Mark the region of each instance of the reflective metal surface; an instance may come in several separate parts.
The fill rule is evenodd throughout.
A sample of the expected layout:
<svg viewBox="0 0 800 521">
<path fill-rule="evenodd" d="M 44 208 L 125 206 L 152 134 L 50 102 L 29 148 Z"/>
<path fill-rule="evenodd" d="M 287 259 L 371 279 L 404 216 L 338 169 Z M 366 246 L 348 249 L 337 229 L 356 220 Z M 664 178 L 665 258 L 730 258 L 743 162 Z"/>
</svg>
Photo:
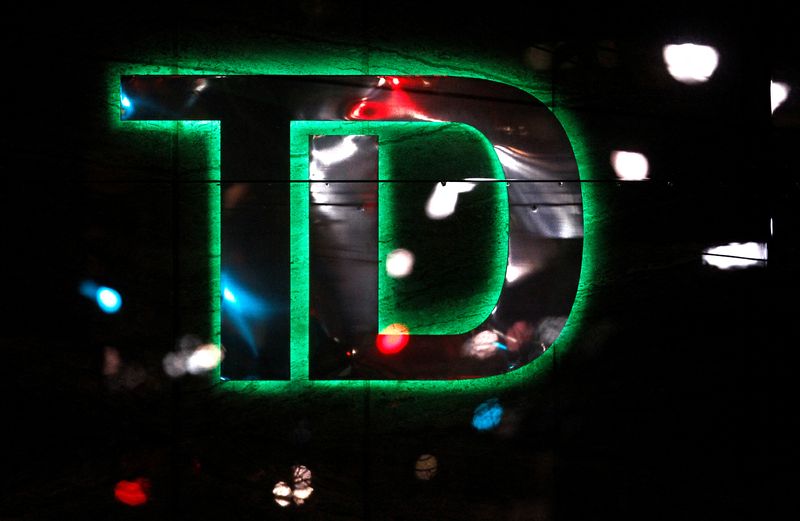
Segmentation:
<svg viewBox="0 0 800 521">
<path fill-rule="evenodd" d="M 580 184 L 574 155 L 563 129 L 547 108 L 528 94 L 505 85 L 478 79 L 432 77 L 242 76 L 131 76 L 122 78 L 122 118 L 129 120 L 222 120 L 222 259 L 224 376 L 233 379 L 281 379 L 289 377 L 289 343 L 299 341 L 308 345 L 310 378 L 427 379 L 476 377 L 504 372 L 532 360 L 552 344 L 562 328 L 574 300 L 580 270 L 583 230 Z M 339 136 L 309 135 L 308 161 L 308 217 L 310 319 L 308 337 L 301 340 L 290 335 L 292 290 L 301 288 L 291 275 L 289 241 L 292 214 L 300 209 L 290 207 L 290 122 L 364 122 L 358 131 L 342 130 Z M 415 257 L 413 272 L 406 278 L 386 276 L 387 254 L 399 249 L 409 250 Z M 407 345 L 388 355 L 376 334 L 399 322 L 410 332 Z M 421 139 L 411 128 L 405 138 L 393 140 L 384 122 L 428 123 L 430 134 Z M 478 131 L 490 144 L 482 150 L 480 139 L 451 132 L 450 121 Z M 417 321 L 392 321 L 395 314 Z"/>
</svg>

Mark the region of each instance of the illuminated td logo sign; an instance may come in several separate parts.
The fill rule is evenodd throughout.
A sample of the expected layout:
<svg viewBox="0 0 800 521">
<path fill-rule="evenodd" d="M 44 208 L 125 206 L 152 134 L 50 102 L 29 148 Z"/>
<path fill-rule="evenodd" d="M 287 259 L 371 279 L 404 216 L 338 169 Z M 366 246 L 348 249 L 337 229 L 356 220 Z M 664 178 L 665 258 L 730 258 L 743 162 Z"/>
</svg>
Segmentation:
<svg viewBox="0 0 800 521">
<path fill-rule="evenodd" d="M 311 76 L 143 76 L 122 76 L 121 111 L 123 120 L 217 120 L 221 136 L 222 343 L 227 351 L 221 375 L 232 380 L 445 380 L 499 375 L 535 359 L 556 340 L 572 307 L 580 274 L 583 231 L 582 201 L 576 162 L 569 140 L 554 115 L 536 99 L 515 88 L 485 80 L 447 77 Z"/>
</svg>

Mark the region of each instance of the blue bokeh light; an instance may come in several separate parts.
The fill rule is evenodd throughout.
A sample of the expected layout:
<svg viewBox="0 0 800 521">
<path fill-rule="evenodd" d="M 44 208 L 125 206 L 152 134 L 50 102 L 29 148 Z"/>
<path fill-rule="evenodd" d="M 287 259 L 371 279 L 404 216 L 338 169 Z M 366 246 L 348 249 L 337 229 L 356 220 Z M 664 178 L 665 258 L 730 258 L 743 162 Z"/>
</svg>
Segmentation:
<svg viewBox="0 0 800 521">
<path fill-rule="evenodd" d="M 94 300 L 96 297 L 98 286 L 97 284 L 90 280 L 86 280 L 80 283 L 79 290 L 80 294 L 86 298 Z"/>
<path fill-rule="evenodd" d="M 490 430 L 498 426 L 501 422 L 504 411 L 497 398 L 492 398 L 478 405 L 474 411 L 472 423 L 473 427 L 480 431 Z"/>
<path fill-rule="evenodd" d="M 112 288 L 101 286 L 96 289 L 95 297 L 97 304 L 102 311 L 106 313 L 111 314 L 118 312 L 122 305 L 122 299 L 120 294 Z"/>
<path fill-rule="evenodd" d="M 96 302 L 99 308 L 104 312 L 108 314 L 112 314 L 118 312 L 122 306 L 122 299 L 120 293 L 115 289 L 105 286 L 100 286 L 92 280 L 84 280 L 79 287 L 79 293 L 85 297 Z"/>
</svg>

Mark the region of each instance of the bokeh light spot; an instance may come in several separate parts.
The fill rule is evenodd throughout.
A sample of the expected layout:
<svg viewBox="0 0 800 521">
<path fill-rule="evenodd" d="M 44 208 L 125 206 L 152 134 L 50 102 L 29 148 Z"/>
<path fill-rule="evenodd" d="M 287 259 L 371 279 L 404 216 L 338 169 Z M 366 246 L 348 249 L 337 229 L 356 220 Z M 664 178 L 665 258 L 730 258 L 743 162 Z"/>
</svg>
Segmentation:
<svg viewBox="0 0 800 521">
<path fill-rule="evenodd" d="M 417 460 L 415 466 L 415 475 L 417 479 L 425 481 L 431 480 L 438 472 L 438 462 L 436 457 L 430 454 L 422 454 Z"/>
<path fill-rule="evenodd" d="M 474 412 L 472 423 L 473 427 L 480 431 L 484 431 L 493 429 L 499 425 L 502 419 L 504 410 L 500 404 L 498 399 L 493 398 L 486 401 L 477 406 Z"/>
<path fill-rule="evenodd" d="M 117 313 L 122 305 L 122 299 L 120 294 L 115 290 L 108 287 L 102 286 L 96 289 L 96 300 L 97 304 L 102 311 L 109 314 Z"/>
<path fill-rule="evenodd" d="M 291 503 L 292 493 L 292 489 L 286 482 L 280 481 L 276 483 L 273 489 L 273 494 L 275 501 L 278 505 L 282 507 L 288 507 Z"/>
<path fill-rule="evenodd" d="M 748 242 L 746 243 L 731 243 L 704 249 L 702 257 L 703 263 L 723 270 L 736 269 L 740 269 L 752 267 L 765 267 L 768 259 L 768 253 L 767 244 L 763 243 Z"/>
<path fill-rule="evenodd" d="M 148 502 L 148 495 L 150 486 L 150 482 L 145 478 L 139 478 L 133 481 L 121 480 L 116 484 L 114 493 L 117 500 L 126 505 L 131 506 L 139 506 Z"/>
<path fill-rule="evenodd" d="M 211 370 L 219 365 L 221 358 L 221 349 L 217 346 L 213 344 L 203 344 L 196 349 L 188 357 L 186 364 L 186 370 L 192 374 L 200 374 Z"/>
<path fill-rule="evenodd" d="M 406 249 L 400 248 L 394 250 L 387 255 L 385 268 L 388 275 L 394 278 L 403 278 L 412 273 L 414 265 L 415 257 L 413 253 Z"/>
<path fill-rule="evenodd" d="M 678 81 L 687 84 L 695 84 L 708 81 L 716 69 L 719 62 L 719 55 L 714 47 L 689 43 L 668 45 L 663 48 L 663 57 L 670 75 Z"/>
<path fill-rule="evenodd" d="M 397 323 L 386 327 L 381 333 L 377 335 L 376 342 L 376 346 L 381 353 L 389 355 L 398 353 L 405 348 L 409 341 L 409 330 L 405 325 Z"/>
<path fill-rule="evenodd" d="M 633 181 L 644 180 L 648 178 L 649 170 L 649 163 L 646 157 L 641 153 L 626 151 L 613 151 L 611 154 L 611 164 L 618 178 L 625 180 Z"/>
</svg>

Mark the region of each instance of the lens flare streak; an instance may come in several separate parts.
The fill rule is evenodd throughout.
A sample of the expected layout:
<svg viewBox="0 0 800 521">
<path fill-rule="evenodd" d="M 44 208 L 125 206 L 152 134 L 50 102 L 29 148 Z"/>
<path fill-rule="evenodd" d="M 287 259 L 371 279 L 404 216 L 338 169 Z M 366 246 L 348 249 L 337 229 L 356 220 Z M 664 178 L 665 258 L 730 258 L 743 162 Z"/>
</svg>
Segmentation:
<svg viewBox="0 0 800 521">
<path fill-rule="evenodd" d="M 225 317 L 235 328 L 247 344 L 254 356 L 258 356 L 255 340 L 250 323 L 262 319 L 271 311 L 265 300 L 240 285 L 224 272 L 221 276 L 222 296 L 222 306 Z"/>
</svg>

